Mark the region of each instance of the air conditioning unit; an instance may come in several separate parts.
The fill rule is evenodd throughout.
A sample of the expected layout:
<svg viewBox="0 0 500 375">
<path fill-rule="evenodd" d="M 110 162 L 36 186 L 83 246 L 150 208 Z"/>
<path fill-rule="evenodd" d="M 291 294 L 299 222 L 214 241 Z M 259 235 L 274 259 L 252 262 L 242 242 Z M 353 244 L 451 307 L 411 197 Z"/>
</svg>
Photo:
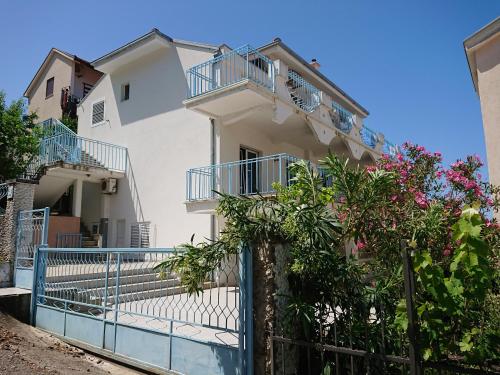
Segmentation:
<svg viewBox="0 0 500 375">
<path fill-rule="evenodd" d="M 102 181 L 101 189 L 102 193 L 107 194 L 113 194 L 117 192 L 117 179 L 115 178 L 107 178 Z"/>
</svg>

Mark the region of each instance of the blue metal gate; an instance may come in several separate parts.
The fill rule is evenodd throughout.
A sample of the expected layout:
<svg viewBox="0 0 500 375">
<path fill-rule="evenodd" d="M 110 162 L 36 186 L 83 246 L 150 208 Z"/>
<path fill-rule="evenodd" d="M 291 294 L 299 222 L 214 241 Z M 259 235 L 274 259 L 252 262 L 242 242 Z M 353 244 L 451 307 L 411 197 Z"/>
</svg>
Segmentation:
<svg viewBox="0 0 500 375">
<path fill-rule="evenodd" d="M 127 249 L 49 248 L 41 246 L 35 256 L 35 284 L 33 296 L 33 323 L 38 327 L 55 334 L 69 342 L 92 351 L 153 371 L 194 375 L 240 375 L 252 373 L 251 285 L 251 260 L 248 249 L 244 250 L 239 258 L 229 259 L 203 284 L 203 291 L 195 295 L 188 294 L 176 274 L 156 271 L 155 266 L 180 250 L 170 249 Z"/>
<path fill-rule="evenodd" d="M 33 281 L 34 256 L 39 245 L 47 245 L 48 237 L 48 229 L 49 207 L 42 209 L 20 211 L 18 217 L 16 243 L 15 276 L 14 283 L 16 287 L 28 289 L 32 289 Z"/>
</svg>

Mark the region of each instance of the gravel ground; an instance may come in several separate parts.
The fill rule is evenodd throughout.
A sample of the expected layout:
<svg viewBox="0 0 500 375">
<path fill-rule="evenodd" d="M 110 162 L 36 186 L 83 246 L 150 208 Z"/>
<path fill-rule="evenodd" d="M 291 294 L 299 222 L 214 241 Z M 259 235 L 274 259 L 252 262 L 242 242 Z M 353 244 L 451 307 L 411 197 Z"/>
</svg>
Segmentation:
<svg viewBox="0 0 500 375">
<path fill-rule="evenodd" d="M 136 375 L 145 373 L 130 369 L 88 353 L 73 346 L 67 344 L 47 333 L 20 322 L 0 311 L 0 374 L 17 375 L 51 375 L 94 374 L 101 375 L 105 374 L 120 375 Z"/>
</svg>

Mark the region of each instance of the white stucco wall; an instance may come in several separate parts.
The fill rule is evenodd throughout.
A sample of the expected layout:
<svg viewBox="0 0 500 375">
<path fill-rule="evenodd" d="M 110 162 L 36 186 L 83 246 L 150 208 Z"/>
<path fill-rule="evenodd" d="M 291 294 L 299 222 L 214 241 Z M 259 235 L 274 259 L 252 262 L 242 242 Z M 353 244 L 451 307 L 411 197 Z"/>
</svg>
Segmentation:
<svg viewBox="0 0 500 375">
<path fill-rule="evenodd" d="M 190 167 L 210 164 L 210 146 L 211 128 L 209 118 L 184 108 L 182 101 L 186 98 L 187 86 L 184 70 L 195 64 L 209 59 L 211 54 L 203 51 L 174 46 L 156 51 L 133 62 L 104 77 L 82 103 L 78 110 L 80 135 L 128 147 L 130 162 L 126 179 L 119 180 L 118 193 L 110 197 L 109 244 L 115 244 L 117 220 L 126 219 L 126 245 L 130 240 L 130 224 L 137 221 L 150 221 L 152 235 L 156 232 L 156 247 L 169 247 L 189 241 L 192 234 L 196 232 L 198 241 L 210 236 L 210 215 L 187 214 L 185 206 L 185 173 Z M 104 98 L 106 105 L 105 124 L 95 127 L 91 127 L 92 103 Z M 125 83 L 130 83 L 130 100 L 121 103 L 121 85 Z"/>
</svg>

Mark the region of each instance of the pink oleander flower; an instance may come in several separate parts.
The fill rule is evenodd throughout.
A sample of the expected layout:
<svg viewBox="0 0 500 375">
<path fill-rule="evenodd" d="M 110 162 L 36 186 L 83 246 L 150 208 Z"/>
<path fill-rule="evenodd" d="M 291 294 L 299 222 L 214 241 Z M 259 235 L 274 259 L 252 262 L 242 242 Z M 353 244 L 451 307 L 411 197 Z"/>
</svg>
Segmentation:
<svg viewBox="0 0 500 375">
<path fill-rule="evenodd" d="M 420 208 L 427 208 L 428 206 L 428 202 L 425 196 L 422 192 L 417 191 L 417 192 L 413 193 L 415 194 L 415 201 Z"/>
<path fill-rule="evenodd" d="M 449 244 L 443 251 L 443 255 L 446 256 L 450 256 L 452 251 L 451 252 L 451 247 L 449 247 Z"/>
<path fill-rule="evenodd" d="M 362 241 L 358 240 L 356 243 L 356 246 L 357 250 L 361 250 L 365 248 L 366 246 L 366 244 Z"/>
</svg>

